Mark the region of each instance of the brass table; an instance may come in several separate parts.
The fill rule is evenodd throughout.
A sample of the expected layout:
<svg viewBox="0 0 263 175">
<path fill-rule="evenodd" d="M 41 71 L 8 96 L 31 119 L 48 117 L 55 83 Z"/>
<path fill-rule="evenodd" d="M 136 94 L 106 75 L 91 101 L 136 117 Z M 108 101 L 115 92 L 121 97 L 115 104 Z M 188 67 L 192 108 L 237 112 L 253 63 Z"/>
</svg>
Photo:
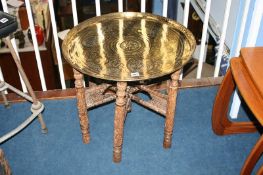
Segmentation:
<svg viewBox="0 0 263 175">
<path fill-rule="evenodd" d="M 195 39 L 191 32 L 182 25 L 163 17 L 145 13 L 127 12 L 122 13 L 113 13 L 89 19 L 72 28 L 63 42 L 62 47 L 64 58 L 73 66 L 74 70 L 75 83 L 81 129 L 84 143 L 88 143 L 90 139 L 89 132 L 89 124 L 87 114 L 87 109 L 116 99 L 114 126 L 114 135 L 113 162 L 121 162 L 121 157 L 123 138 L 123 127 L 127 112 L 130 110 L 132 100 L 165 116 L 164 145 L 165 149 L 171 147 L 172 134 L 174 122 L 174 118 L 179 76 L 182 68 L 190 59 L 195 47 Z M 142 83 L 148 80 L 164 76 L 171 74 L 171 81 L 169 82 L 168 95 L 162 94 L 151 89 Z M 83 84 L 83 73 L 89 76 L 113 82 L 117 82 L 117 87 L 111 83 L 106 83 L 84 89 Z M 151 96 L 150 100 L 146 101 L 135 94 L 141 91 L 145 91 Z"/>
</svg>

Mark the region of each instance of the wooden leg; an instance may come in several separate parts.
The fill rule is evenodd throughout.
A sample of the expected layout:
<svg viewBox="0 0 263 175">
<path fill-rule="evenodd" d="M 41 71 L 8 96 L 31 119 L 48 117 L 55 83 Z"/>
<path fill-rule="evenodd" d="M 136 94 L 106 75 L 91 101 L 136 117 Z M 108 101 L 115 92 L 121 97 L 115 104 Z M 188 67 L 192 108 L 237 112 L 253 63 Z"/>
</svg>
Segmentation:
<svg viewBox="0 0 263 175">
<path fill-rule="evenodd" d="M 122 150 L 123 138 L 123 132 L 125 117 L 127 112 L 126 108 L 127 98 L 125 97 L 126 95 L 127 82 L 117 82 L 117 89 L 116 96 L 117 94 L 115 109 L 114 128 L 114 139 L 113 156 L 113 160 L 116 164 L 117 163 L 121 161 Z"/>
<path fill-rule="evenodd" d="M 3 151 L 0 149 L 0 171 L 1 175 L 2 175 L 3 172 L 3 175 L 10 175 L 12 174 L 11 171 L 9 164 L 4 155 Z"/>
<path fill-rule="evenodd" d="M 251 174 L 251 173 L 253 169 L 263 152 L 263 137 L 262 135 L 256 144 L 253 148 L 246 160 L 243 166 L 240 174 L 242 175 L 246 175 Z"/>
<path fill-rule="evenodd" d="M 235 85 L 233 77 L 230 70 L 228 70 L 220 86 L 214 103 L 212 117 L 212 128 L 214 132 L 218 135 L 234 134 L 241 133 L 253 132 L 256 131 L 256 128 L 253 122 L 233 122 L 228 119 L 228 112 L 229 104 L 231 97 L 231 96 L 235 89 Z"/>
<path fill-rule="evenodd" d="M 77 100 L 77 104 L 79 116 L 80 126 L 82 134 L 82 137 L 83 143 L 87 143 L 86 144 L 90 142 L 89 125 L 89 123 L 87 109 L 85 95 L 85 90 L 83 84 L 83 74 L 74 69 L 73 69 L 75 81 L 76 96 Z"/>
<path fill-rule="evenodd" d="M 36 97 L 35 92 L 34 92 L 32 87 L 27 77 L 19 59 L 18 56 L 15 51 L 11 43 L 10 37 L 6 37 L 5 40 L 4 40 L 10 50 L 12 56 L 15 63 L 22 78 L 27 88 L 28 92 L 32 98 L 33 100 L 33 104 L 37 106 L 39 102 L 39 101 Z M 48 131 L 46 125 L 44 121 L 41 112 L 38 116 L 38 119 L 41 126 L 42 132 L 43 133 L 47 133 Z"/>
<path fill-rule="evenodd" d="M 262 164 L 260 168 L 257 172 L 257 175 L 263 175 L 263 166 Z"/>
<path fill-rule="evenodd" d="M 171 80 L 168 87 L 168 97 L 167 102 L 166 115 L 164 132 L 164 136 L 163 147 L 166 148 L 170 148 L 171 146 L 172 139 L 172 135 L 174 124 L 174 119 L 176 104 L 177 95 L 178 87 L 178 82 L 181 70 L 179 70 L 171 75 Z"/>
<path fill-rule="evenodd" d="M 126 100 L 127 98 L 126 105 L 126 112 L 131 112 L 132 108 L 132 103 L 131 98 L 129 94 L 130 87 L 127 87 L 126 90 L 126 95 L 127 93 Z"/>
</svg>

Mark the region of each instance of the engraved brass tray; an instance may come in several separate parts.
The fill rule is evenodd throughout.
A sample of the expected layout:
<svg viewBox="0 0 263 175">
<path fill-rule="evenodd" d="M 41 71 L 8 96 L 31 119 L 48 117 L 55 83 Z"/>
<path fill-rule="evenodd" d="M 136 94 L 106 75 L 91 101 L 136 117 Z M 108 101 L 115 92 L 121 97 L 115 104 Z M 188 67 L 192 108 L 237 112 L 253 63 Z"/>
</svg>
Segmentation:
<svg viewBox="0 0 263 175">
<path fill-rule="evenodd" d="M 127 12 L 122 13 L 113 13 L 89 19 L 81 23 L 69 31 L 62 45 L 63 54 L 66 60 L 76 69 L 83 73 L 94 77 L 108 80 L 123 81 L 133 81 L 150 79 L 160 77 L 174 72 L 182 68 L 189 60 L 195 48 L 195 39 L 191 32 L 182 25 L 172 20 L 159 16 L 147 13 Z"/>
</svg>

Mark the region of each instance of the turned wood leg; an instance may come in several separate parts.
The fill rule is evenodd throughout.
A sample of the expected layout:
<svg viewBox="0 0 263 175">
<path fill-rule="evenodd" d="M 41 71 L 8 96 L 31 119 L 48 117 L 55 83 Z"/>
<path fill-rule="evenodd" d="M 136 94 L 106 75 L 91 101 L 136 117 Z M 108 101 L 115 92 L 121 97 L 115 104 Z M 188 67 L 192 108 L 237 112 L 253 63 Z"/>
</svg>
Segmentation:
<svg viewBox="0 0 263 175">
<path fill-rule="evenodd" d="M 90 141 L 89 127 L 89 123 L 87 109 L 85 95 L 85 89 L 83 85 L 83 74 L 74 69 L 73 69 L 75 81 L 76 96 L 77 100 L 77 105 L 78 109 L 80 126 L 82 134 L 82 137 L 83 143 L 89 143 Z"/>
<path fill-rule="evenodd" d="M 251 122 L 233 122 L 228 119 L 228 112 L 230 100 L 236 86 L 232 75 L 231 70 L 228 70 L 220 86 L 214 103 L 212 117 L 212 128 L 214 132 L 218 135 L 234 134 L 241 133 L 253 132 L 257 130 L 256 129 L 255 125 Z"/>
<path fill-rule="evenodd" d="M 251 174 L 252 171 L 257 162 L 262 154 L 263 150 L 263 136 L 261 136 L 251 151 L 245 162 L 243 166 L 240 174 L 243 175 L 247 175 Z M 261 170 L 259 171 L 262 171 L 262 168 L 260 168 Z"/>
<path fill-rule="evenodd" d="M 178 82 L 181 70 L 179 70 L 171 75 L 171 81 L 169 82 L 168 91 L 168 97 L 167 102 L 166 115 L 164 132 L 164 136 L 163 147 L 166 148 L 170 148 L 171 146 L 172 139 L 172 135 L 174 124 L 174 119 L 176 104 L 177 95 L 178 87 Z"/>
<path fill-rule="evenodd" d="M 12 56 L 15 63 L 22 78 L 27 88 L 28 92 L 32 98 L 33 102 L 33 104 L 37 106 L 39 102 L 39 101 L 36 97 L 35 92 L 34 92 L 32 87 L 27 77 L 19 59 L 17 54 L 16 53 L 11 43 L 10 37 L 6 37 L 5 40 L 4 40 L 10 50 Z M 43 133 L 47 133 L 48 131 L 48 130 L 44 121 L 41 112 L 38 116 L 38 119 L 41 126 L 42 132 Z"/>
<path fill-rule="evenodd" d="M 126 112 L 131 112 L 132 108 L 132 103 L 131 98 L 129 94 L 129 92 L 130 88 L 128 86 L 126 89 L 126 100 L 127 98 L 126 105 Z"/>
<path fill-rule="evenodd" d="M 126 108 L 126 101 L 127 103 L 126 93 L 127 83 L 125 82 L 117 82 L 117 90 L 116 95 L 117 95 L 115 107 L 114 129 L 114 139 L 113 156 L 113 160 L 116 164 L 117 163 L 121 161 L 122 150 L 123 138 L 123 130 L 126 113 L 127 113 Z"/>
</svg>

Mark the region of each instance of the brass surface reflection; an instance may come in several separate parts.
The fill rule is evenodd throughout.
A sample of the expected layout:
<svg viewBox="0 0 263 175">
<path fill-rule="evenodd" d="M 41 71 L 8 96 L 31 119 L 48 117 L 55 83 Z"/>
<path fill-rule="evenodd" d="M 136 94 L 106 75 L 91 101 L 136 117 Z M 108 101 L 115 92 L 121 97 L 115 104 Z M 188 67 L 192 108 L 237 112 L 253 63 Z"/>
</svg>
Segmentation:
<svg viewBox="0 0 263 175">
<path fill-rule="evenodd" d="M 92 18 L 85 21 L 70 30 L 62 44 L 62 49 L 64 57 L 74 68 L 85 74 L 102 79 L 120 81 L 132 81 L 150 79 L 160 77 L 174 72 L 183 67 L 189 60 L 195 48 L 195 39 L 191 32 L 183 26 L 169 19 L 151 14 L 145 13 L 125 12 L 123 13 L 113 13 Z"/>
</svg>

